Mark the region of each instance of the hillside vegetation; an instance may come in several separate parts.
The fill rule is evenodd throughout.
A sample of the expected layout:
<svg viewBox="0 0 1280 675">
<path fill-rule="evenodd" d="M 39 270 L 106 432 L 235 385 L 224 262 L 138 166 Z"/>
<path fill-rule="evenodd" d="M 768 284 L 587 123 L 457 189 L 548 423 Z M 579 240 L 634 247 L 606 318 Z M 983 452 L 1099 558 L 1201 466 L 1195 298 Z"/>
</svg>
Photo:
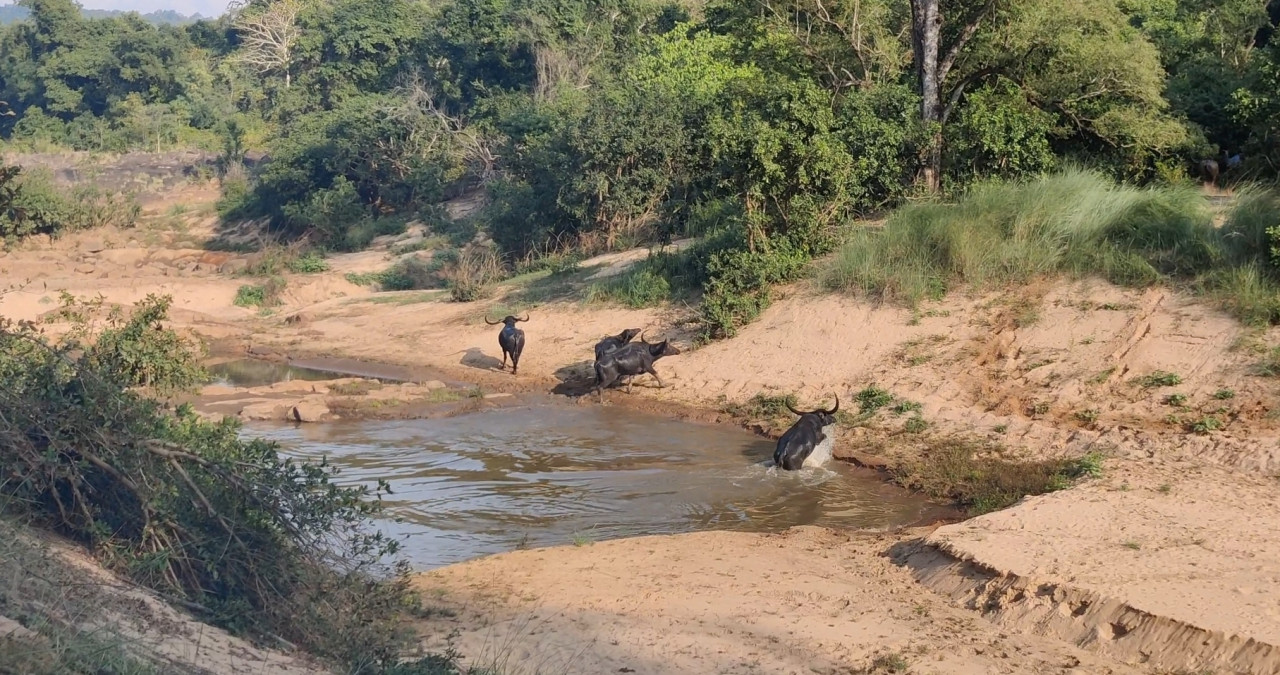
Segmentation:
<svg viewBox="0 0 1280 675">
<path fill-rule="evenodd" d="M 1060 189 L 1042 198 L 1043 208 L 1075 211 L 1071 221 L 1027 236 L 1072 239 L 1071 253 L 1057 260 L 1024 260 L 1007 274 L 970 261 L 955 280 L 983 282 L 1037 271 L 1096 271 L 1148 281 L 1171 274 L 1164 243 L 1132 240 L 1115 247 L 1127 222 L 1178 209 L 1185 236 L 1206 220 L 1184 183 L 1200 178 L 1199 161 L 1215 158 L 1223 181 L 1271 180 L 1278 161 L 1280 45 L 1271 38 L 1280 15 L 1278 3 L 1105 0 L 1018 1 L 947 6 L 939 34 L 911 29 L 938 6 L 935 0 L 818 3 L 802 0 L 584 2 L 580 0 L 335 1 L 251 0 L 219 19 L 158 27 L 135 17 L 86 18 L 70 0 L 21 0 L 32 20 L 8 26 L 0 37 L 0 95 L 14 114 L 0 118 L 0 134 L 11 149 L 113 151 L 191 147 L 215 153 L 227 225 L 258 218 L 272 235 L 326 251 L 356 250 L 418 218 L 455 249 L 474 245 L 478 231 L 493 241 L 494 256 L 450 251 L 437 262 L 458 300 L 472 300 L 499 276 L 588 254 L 687 236 L 701 242 L 678 256 L 656 259 L 600 296 L 645 305 L 700 294 L 703 336 L 728 337 L 770 303 L 770 286 L 799 276 L 813 257 L 832 250 L 850 219 L 917 199 L 956 196 L 977 185 L 961 210 L 1014 194 L 992 182 L 1028 179 L 1075 165 L 1093 172 L 1090 187 Z M 954 220 L 942 206 L 916 206 L 896 218 L 960 232 L 975 251 L 995 235 L 969 231 L 975 213 Z M 841 281 L 915 298 L 942 278 L 916 258 L 906 270 L 917 282 Z M 481 209 L 455 222 L 440 207 L 444 200 L 479 191 Z M 1263 284 L 1261 268 L 1236 265 L 1210 286 Z M 1104 194 L 1108 205 L 1089 212 L 1072 203 Z M 270 159 L 250 170 L 243 160 L 257 150 Z M 1083 250 L 1105 239 L 1107 251 Z"/>
</svg>

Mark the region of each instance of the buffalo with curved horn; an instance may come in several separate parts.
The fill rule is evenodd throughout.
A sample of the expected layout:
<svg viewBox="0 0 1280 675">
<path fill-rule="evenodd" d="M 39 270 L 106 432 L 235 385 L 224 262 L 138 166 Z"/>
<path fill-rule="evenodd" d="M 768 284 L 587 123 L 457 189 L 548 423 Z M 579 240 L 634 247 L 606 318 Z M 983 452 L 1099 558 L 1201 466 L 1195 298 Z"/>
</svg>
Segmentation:
<svg viewBox="0 0 1280 675">
<path fill-rule="evenodd" d="M 604 355 L 630 343 L 636 336 L 642 333 L 641 329 L 630 328 L 623 330 L 619 335 L 611 335 L 604 338 L 595 345 L 595 360 L 599 361 Z"/>
<path fill-rule="evenodd" d="M 805 466 L 819 466 L 830 460 L 834 443 L 834 434 L 826 428 L 836 424 L 835 415 L 840 407 L 839 399 L 836 395 L 834 407 L 829 410 L 819 409 L 809 412 L 804 412 L 794 409 L 789 402 L 785 405 L 790 411 L 800 416 L 799 420 L 778 439 L 773 459 L 776 465 L 785 470 L 798 470 Z"/>
<path fill-rule="evenodd" d="M 656 380 L 660 388 L 665 386 L 653 366 L 655 361 L 665 356 L 680 355 L 681 350 L 667 340 L 657 343 L 649 343 L 643 339 L 642 333 L 640 342 L 632 342 L 604 355 L 595 364 L 595 390 L 600 401 L 603 402 L 603 390 L 624 379 L 630 392 L 631 378 L 646 373 L 652 375 Z"/>
<path fill-rule="evenodd" d="M 502 368 L 505 370 L 508 354 L 511 358 L 513 375 L 517 374 L 518 363 L 525 344 L 525 338 L 523 330 L 516 328 L 515 323 L 530 320 L 527 312 L 525 318 L 519 318 L 509 315 L 505 316 L 501 321 L 489 321 L 486 315 L 484 319 L 487 325 L 503 324 L 504 328 L 499 332 L 499 343 L 503 353 Z"/>
</svg>

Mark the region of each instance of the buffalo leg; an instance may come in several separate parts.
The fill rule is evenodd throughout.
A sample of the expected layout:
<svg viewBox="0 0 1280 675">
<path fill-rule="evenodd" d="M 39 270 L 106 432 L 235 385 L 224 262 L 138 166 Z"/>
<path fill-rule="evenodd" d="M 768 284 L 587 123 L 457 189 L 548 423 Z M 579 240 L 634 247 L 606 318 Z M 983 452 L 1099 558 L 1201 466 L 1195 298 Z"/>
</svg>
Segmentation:
<svg viewBox="0 0 1280 675">
<path fill-rule="evenodd" d="M 646 371 L 654 377 L 658 384 L 658 388 L 664 388 L 665 386 L 660 377 L 652 367 L 646 369 Z"/>
</svg>

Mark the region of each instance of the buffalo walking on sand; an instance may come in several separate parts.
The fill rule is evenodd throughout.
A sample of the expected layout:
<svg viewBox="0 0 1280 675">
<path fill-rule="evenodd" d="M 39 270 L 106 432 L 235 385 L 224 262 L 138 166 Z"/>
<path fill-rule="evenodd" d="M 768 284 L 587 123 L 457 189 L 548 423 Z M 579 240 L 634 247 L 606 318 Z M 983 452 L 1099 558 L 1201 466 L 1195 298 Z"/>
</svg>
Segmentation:
<svg viewBox="0 0 1280 675">
<path fill-rule="evenodd" d="M 485 316 L 485 324 L 492 325 L 504 324 L 504 328 L 499 332 L 499 343 L 503 353 L 502 369 L 505 369 L 508 355 L 511 359 L 513 376 L 517 373 L 518 363 L 525 344 L 524 331 L 514 326 L 518 322 L 528 321 L 529 315 L 521 319 L 510 315 L 505 316 L 501 321 L 491 321 Z"/>
<path fill-rule="evenodd" d="M 652 375 L 657 381 L 660 388 L 665 386 L 653 366 L 655 361 L 665 356 L 677 355 L 682 352 L 667 340 L 657 343 L 649 343 L 641 337 L 641 342 L 632 342 L 604 355 L 595 364 L 595 390 L 601 402 L 603 402 L 603 389 L 610 387 L 624 377 L 632 377 L 645 373 Z M 632 385 L 628 380 L 627 388 L 629 393 Z"/>
</svg>

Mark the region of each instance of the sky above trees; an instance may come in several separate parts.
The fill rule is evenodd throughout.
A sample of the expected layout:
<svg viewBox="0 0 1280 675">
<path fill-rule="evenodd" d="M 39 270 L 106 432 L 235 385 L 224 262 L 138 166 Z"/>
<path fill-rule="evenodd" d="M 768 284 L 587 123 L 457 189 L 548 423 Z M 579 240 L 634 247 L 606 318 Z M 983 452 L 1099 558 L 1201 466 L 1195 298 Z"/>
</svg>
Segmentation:
<svg viewBox="0 0 1280 675">
<path fill-rule="evenodd" d="M 187 15 L 199 14 L 206 17 L 212 17 L 222 14 L 226 9 L 229 0 L 80 0 L 80 4 L 87 9 L 98 9 L 136 11 L 143 13 L 162 10 L 171 10 Z M 12 0 L 0 1 L 0 5 L 6 5 L 13 4 Z"/>
</svg>

